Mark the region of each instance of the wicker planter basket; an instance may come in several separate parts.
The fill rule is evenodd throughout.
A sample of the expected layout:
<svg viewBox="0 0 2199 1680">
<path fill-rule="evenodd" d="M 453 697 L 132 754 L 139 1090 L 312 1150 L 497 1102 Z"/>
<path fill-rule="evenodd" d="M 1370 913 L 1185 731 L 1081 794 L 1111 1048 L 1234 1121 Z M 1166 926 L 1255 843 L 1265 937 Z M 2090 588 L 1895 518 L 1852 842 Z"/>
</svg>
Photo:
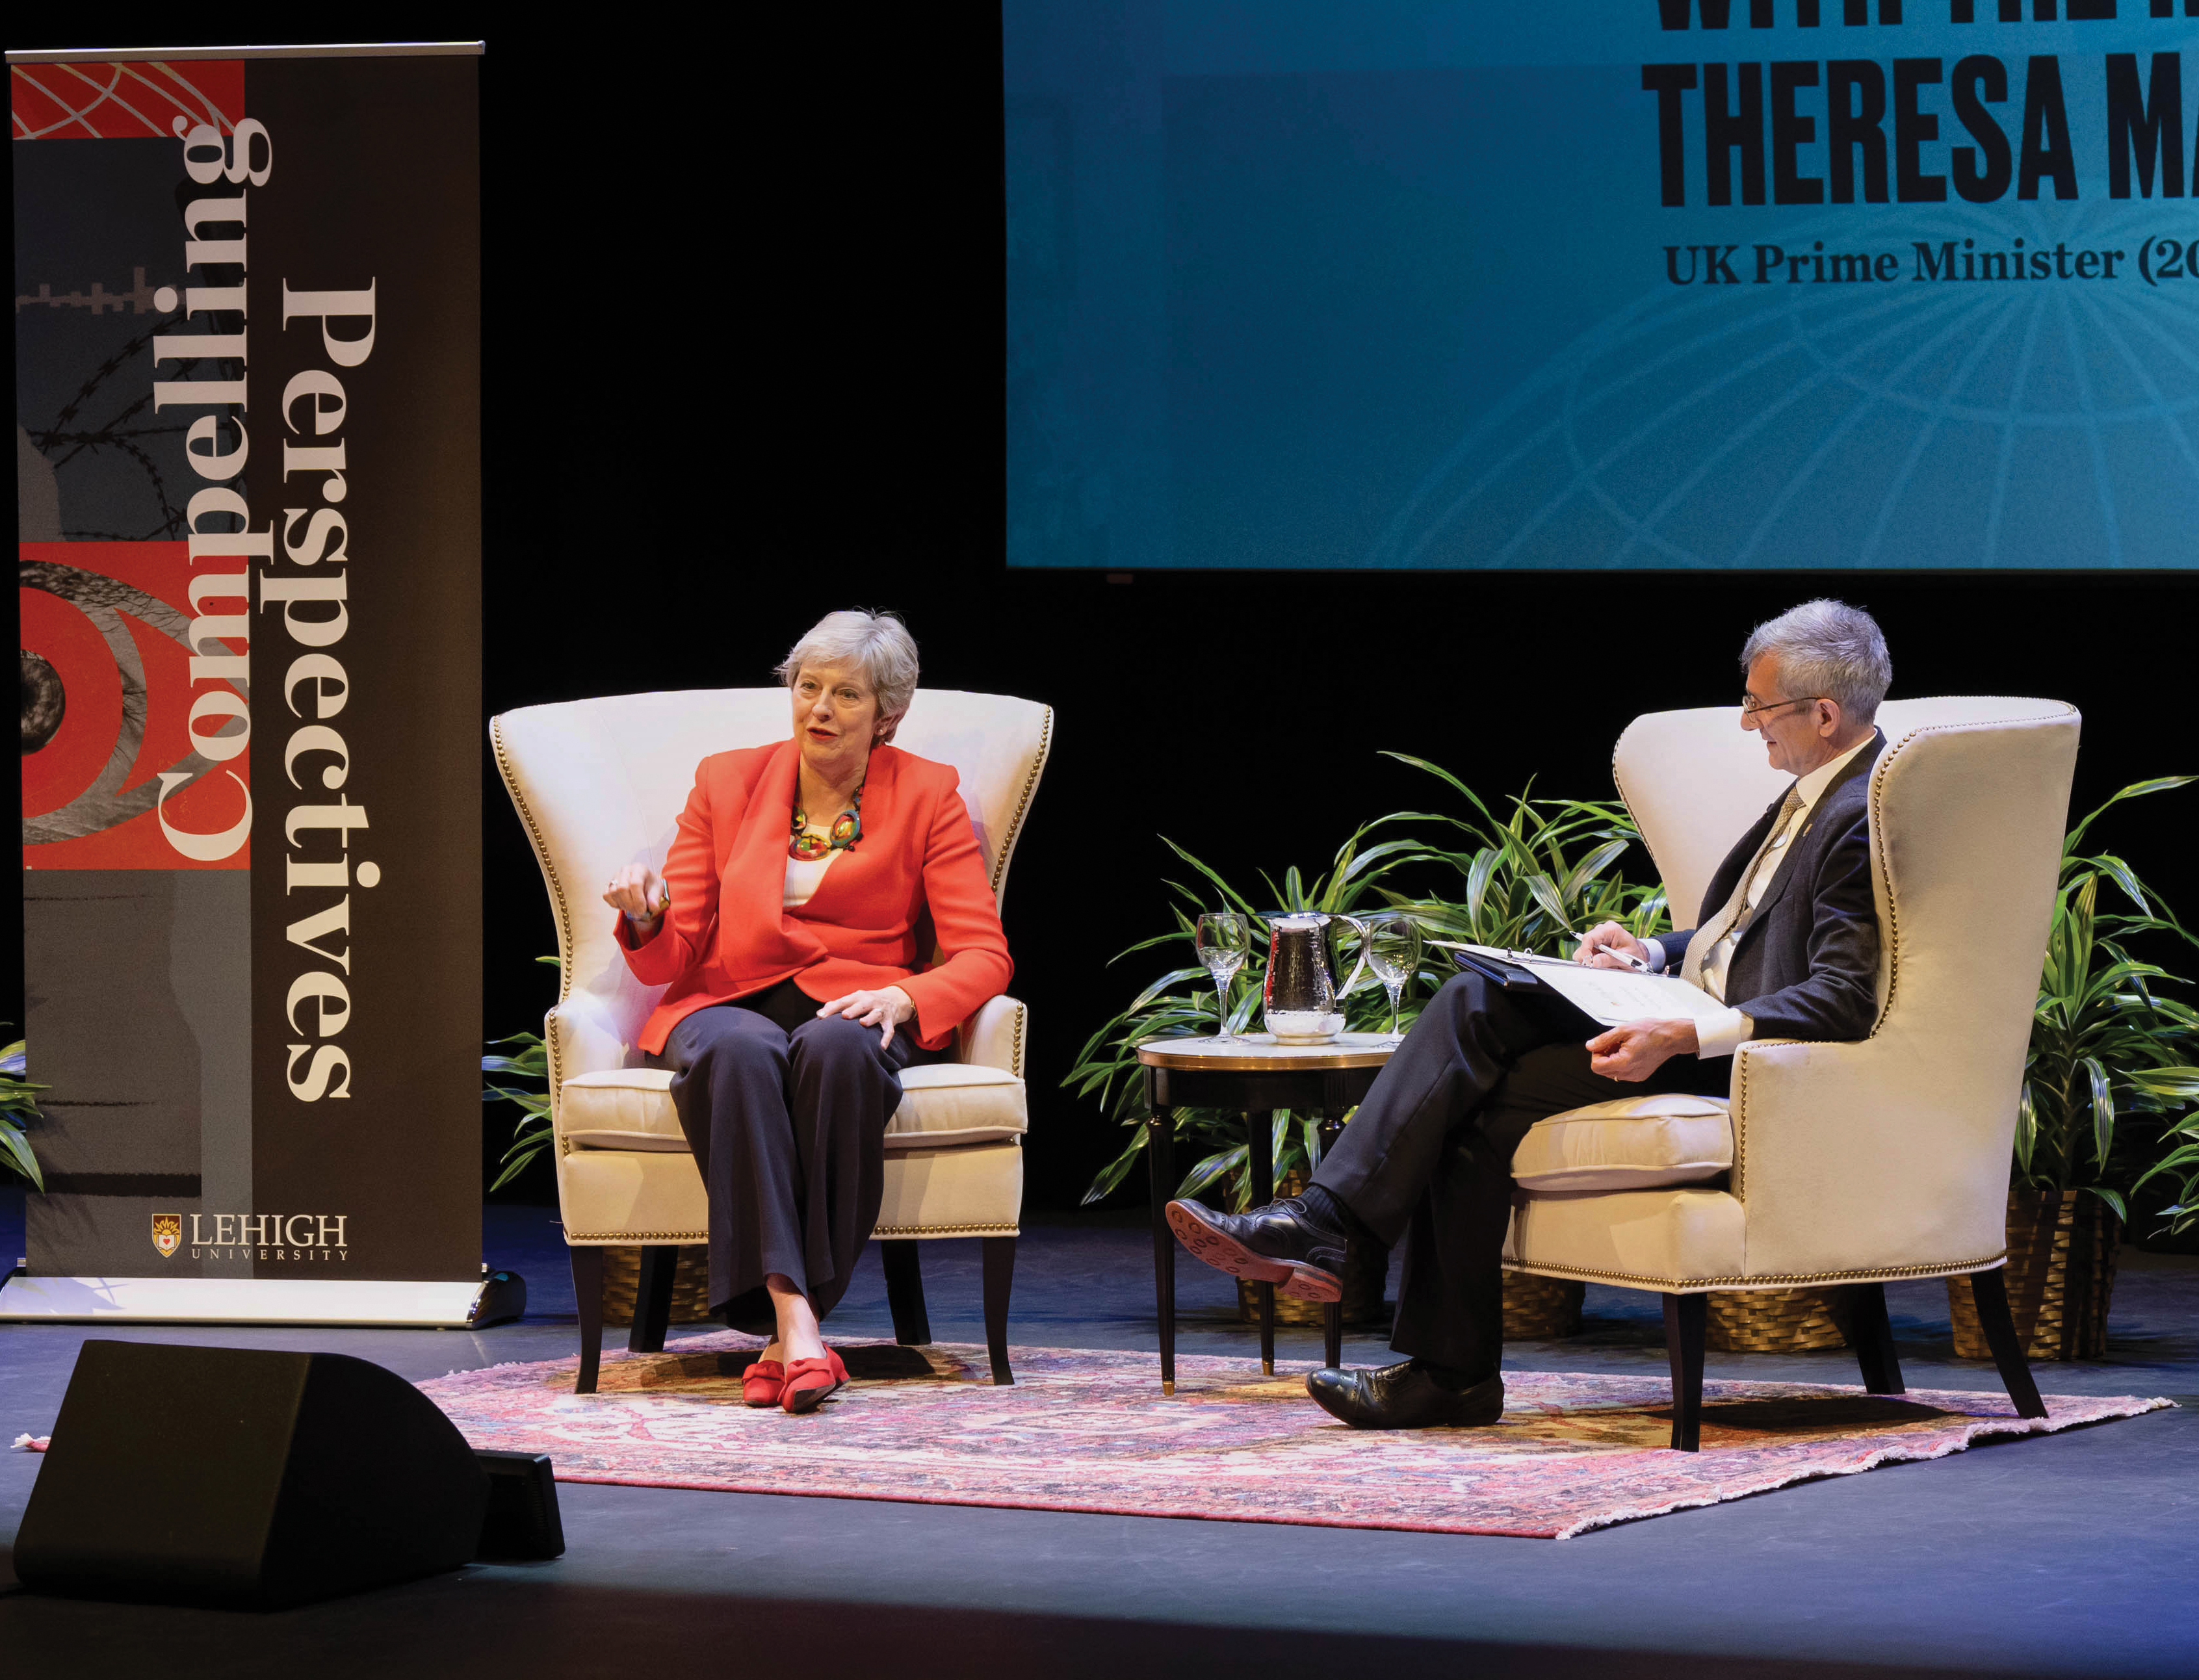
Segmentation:
<svg viewBox="0 0 2199 1680">
<path fill-rule="evenodd" d="M 1707 1295 L 1706 1345 L 1712 1350 L 1727 1352 L 1785 1353 L 1846 1347 L 1851 1344 L 1852 1315 L 1846 1288 L 1839 1286 L 1759 1291 L 1713 1291 Z"/>
<path fill-rule="evenodd" d="M 2115 1275 L 2121 1223 L 2101 1199 L 2086 1193 L 2014 1191 L 2009 1194 L 2007 1219 L 2008 1257 L 2004 1275 L 2011 1314 L 2027 1361 L 2059 1361 L 2103 1357 L 2106 1350 L 2107 1319 Z M 1959 1357 L 1991 1357 L 1969 1280 L 1965 1277 L 1947 1280 L 1955 1351 Z"/>
<path fill-rule="evenodd" d="M 708 1297 L 708 1250 L 705 1245 L 681 1245 L 674 1274 L 669 1321 L 676 1325 L 711 1322 Z M 603 1321 L 607 1327 L 632 1324 L 639 1290 L 641 1250 L 638 1247 L 610 1247 L 604 1250 Z"/>
<path fill-rule="evenodd" d="M 1544 1277 L 1508 1269 L 1503 1273 L 1502 1325 L 1504 1339 L 1508 1342 L 1559 1339 L 1580 1333 L 1585 1285 L 1579 1281 Z"/>
</svg>

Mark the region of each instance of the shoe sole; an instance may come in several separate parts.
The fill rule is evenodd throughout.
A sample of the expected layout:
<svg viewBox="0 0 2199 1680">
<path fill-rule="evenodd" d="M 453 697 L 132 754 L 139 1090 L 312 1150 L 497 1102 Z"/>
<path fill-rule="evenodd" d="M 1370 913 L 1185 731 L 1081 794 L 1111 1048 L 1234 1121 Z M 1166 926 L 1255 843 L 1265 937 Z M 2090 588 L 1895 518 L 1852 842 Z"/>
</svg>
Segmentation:
<svg viewBox="0 0 2199 1680">
<path fill-rule="evenodd" d="M 1341 1279 L 1335 1274 L 1305 1263 L 1284 1261 L 1258 1254 L 1209 1225 L 1182 1202 L 1170 1202 L 1166 1210 L 1167 1222 L 1177 1240 L 1193 1257 L 1229 1275 L 1253 1281 L 1274 1284 L 1278 1293 L 1286 1298 L 1324 1304 L 1341 1300 Z"/>
<path fill-rule="evenodd" d="M 790 1415 L 801 1415 L 814 1412 L 827 1399 L 838 1391 L 845 1385 L 837 1381 L 825 1387 L 810 1387 L 796 1390 L 785 1397 L 782 1403 Z"/>
</svg>

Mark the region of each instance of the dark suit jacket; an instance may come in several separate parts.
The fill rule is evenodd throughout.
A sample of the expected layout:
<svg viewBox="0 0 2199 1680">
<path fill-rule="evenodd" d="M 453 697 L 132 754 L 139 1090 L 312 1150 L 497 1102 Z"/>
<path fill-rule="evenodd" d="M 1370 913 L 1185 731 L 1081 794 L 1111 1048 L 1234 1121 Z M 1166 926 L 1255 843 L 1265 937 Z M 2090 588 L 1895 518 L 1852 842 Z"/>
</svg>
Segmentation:
<svg viewBox="0 0 2199 1680">
<path fill-rule="evenodd" d="M 1874 1022 L 1880 934 L 1869 871 L 1867 800 L 1869 770 L 1885 744 L 1881 732 L 1854 755 L 1812 808 L 1741 939 L 1727 971 L 1726 1000 L 1753 1019 L 1756 1036 L 1847 1041 L 1865 1037 Z M 1696 925 L 1709 922 L 1729 899 L 1747 865 L 1768 836 L 1786 796 L 1783 792 L 1741 839 L 1712 878 Z M 1661 936 L 1671 973 L 1680 973 L 1693 930 Z"/>
</svg>

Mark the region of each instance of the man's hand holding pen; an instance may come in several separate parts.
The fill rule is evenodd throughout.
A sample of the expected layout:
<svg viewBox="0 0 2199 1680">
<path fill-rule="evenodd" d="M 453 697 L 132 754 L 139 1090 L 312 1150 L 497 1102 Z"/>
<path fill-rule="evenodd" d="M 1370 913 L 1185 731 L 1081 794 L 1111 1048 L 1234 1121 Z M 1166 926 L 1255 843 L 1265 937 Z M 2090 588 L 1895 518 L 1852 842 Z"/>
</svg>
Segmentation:
<svg viewBox="0 0 2199 1680">
<path fill-rule="evenodd" d="M 1637 972 L 1649 972 L 1648 947 L 1617 923 L 1606 920 L 1584 935 L 1575 954 L 1575 961 L 1585 966 L 1624 969 Z"/>
</svg>

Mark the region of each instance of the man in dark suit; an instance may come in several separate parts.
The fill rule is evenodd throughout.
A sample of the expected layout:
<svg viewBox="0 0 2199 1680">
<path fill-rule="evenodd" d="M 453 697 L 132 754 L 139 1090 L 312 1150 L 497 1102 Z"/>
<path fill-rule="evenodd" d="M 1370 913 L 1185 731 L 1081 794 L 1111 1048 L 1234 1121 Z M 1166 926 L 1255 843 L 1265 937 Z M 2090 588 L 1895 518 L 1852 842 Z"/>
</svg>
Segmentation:
<svg viewBox="0 0 2199 1680">
<path fill-rule="evenodd" d="M 1752 1035 L 1820 1041 L 1862 1039 L 1875 1019 L 1879 935 L 1868 856 L 1867 775 L 1884 741 L 1871 721 L 1892 679 L 1884 639 L 1868 613 L 1820 599 L 1761 625 L 1747 643 L 1741 726 L 1762 736 L 1771 767 L 1797 779 L 1738 842 L 1712 878 L 1696 928 L 1644 942 L 1610 922 L 1589 930 L 1576 954 L 1595 966 L 1646 966 L 1683 977 L 1726 1006 L 1709 1019 L 1642 1019 L 1605 1030 L 1554 993 L 1508 990 L 1476 972 L 1454 977 L 1429 1004 L 1302 1195 L 1231 1216 L 1184 1200 L 1169 1204 L 1170 1226 L 1197 1258 L 1304 1299 L 1338 1299 L 1346 1234 L 1406 1247 L 1392 1347 L 1407 1360 L 1377 1370 L 1319 1371 L 1307 1380 L 1314 1399 L 1356 1427 L 1409 1427 L 1492 1423 L 1502 1413 L 1501 1252 L 1510 1218 L 1512 1152 L 1537 1118 L 1580 1106 L 1659 1090 L 1727 1095 L 1734 1052 Z"/>
</svg>

